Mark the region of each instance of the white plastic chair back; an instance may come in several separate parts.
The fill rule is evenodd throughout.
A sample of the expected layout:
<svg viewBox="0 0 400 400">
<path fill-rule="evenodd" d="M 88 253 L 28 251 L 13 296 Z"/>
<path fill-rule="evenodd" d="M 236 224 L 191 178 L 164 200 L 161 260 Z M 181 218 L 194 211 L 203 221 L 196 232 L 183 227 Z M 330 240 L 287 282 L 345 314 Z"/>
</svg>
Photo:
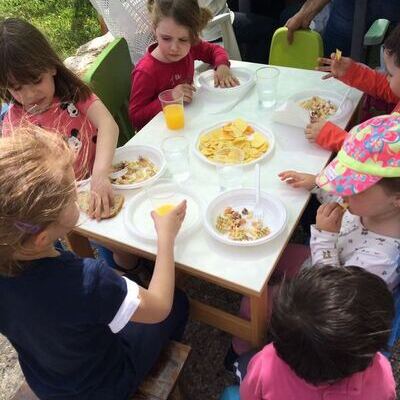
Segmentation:
<svg viewBox="0 0 400 400">
<path fill-rule="evenodd" d="M 133 63 L 136 64 L 140 58 L 144 55 L 149 45 L 155 41 L 149 12 L 148 12 L 146 0 L 90 0 L 92 4 L 103 18 L 109 30 L 114 37 L 124 37 L 127 41 L 131 57 Z"/>
<path fill-rule="evenodd" d="M 223 47 L 227 50 L 230 59 L 235 60 L 241 61 L 242 60 L 239 48 L 234 31 L 232 25 L 230 17 L 230 13 L 226 13 L 215 16 L 208 24 L 206 28 L 211 28 L 218 25 L 220 28 L 222 36 Z"/>
</svg>

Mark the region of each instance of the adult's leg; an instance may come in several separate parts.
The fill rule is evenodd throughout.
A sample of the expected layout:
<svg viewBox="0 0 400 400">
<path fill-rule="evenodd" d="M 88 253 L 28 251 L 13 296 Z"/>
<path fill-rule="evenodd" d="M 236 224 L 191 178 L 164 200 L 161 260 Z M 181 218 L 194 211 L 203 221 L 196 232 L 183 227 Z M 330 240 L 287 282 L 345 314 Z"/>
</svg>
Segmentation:
<svg viewBox="0 0 400 400">
<path fill-rule="evenodd" d="M 235 12 L 235 17 L 233 23 L 233 27 L 237 41 L 241 49 L 244 50 L 243 60 L 253 62 L 266 64 L 268 61 L 269 48 L 273 33 L 276 27 L 276 23 L 272 18 L 250 13 Z"/>
<path fill-rule="evenodd" d="M 160 323 L 156 324 L 129 323 L 119 334 L 129 350 L 136 374 L 132 379 L 135 383 L 134 387 L 134 391 L 136 391 L 152 367 L 157 361 L 160 353 L 171 339 L 179 341 L 182 338 L 188 317 L 189 305 L 186 295 L 178 289 L 176 289 L 174 297 L 173 307 L 168 317 Z"/>
</svg>

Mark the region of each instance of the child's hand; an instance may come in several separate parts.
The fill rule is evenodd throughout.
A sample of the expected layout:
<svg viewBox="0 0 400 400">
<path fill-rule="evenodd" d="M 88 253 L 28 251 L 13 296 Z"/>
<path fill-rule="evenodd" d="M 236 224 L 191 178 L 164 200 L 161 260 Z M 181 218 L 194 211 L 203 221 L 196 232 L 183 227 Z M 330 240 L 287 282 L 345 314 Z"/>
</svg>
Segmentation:
<svg viewBox="0 0 400 400">
<path fill-rule="evenodd" d="M 152 216 L 159 240 L 174 240 L 181 226 L 185 216 L 187 204 L 186 199 L 177 206 L 167 214 L 163 216 L 158 215 L 155 211 L 152 211 L 151 216 Z"/>
<path fill-rule="evenodd" d="M 231 87 L 238 86 L 240 83 L 238 79 L 232 75 L 232 73 L 230 69 L 227 65 L 219 65 L 214 73 L 214 86 L 217 87 L 226 88 Z"/>
<path fill-rule="evenodd" d="M 319 66 L 315 68 L 320 71 L 329 72 L 321 78 L 323 79 L 327 79 L 332 77 L 339 78 L 343 77 L 347 71 L 351 64 L 353 62 L 351 58 L 347 57 L 340 57 L 339 61 L 336 58 L 336 53 L 332 53 L 330 58 L 319 58 Z"/>
<path fill-rule="evenodd" d="M 305 173 L 301 173 L 294 171 L 290 170 L 288 171 L 284 171 L 278 174 L 280 179 L 294 188 L 303 188 L 307 190 L 310 190 L 314 188 L 316 184 L 315 182 L 316 176 L 311 174 Z"/>
<path fill-rule="evenodd" d="M 175 98 L 180 98 L 183 94 L 183 100 L 186 104 L 191 102 L 193 97 L 193 93 L 196 91 L 196 87 L 192 84 L 184 83 L 185 84 L 180 84 L 175 87 L 172 92 L 172 96 Z"/>
<path fill-rule="evenodd" d="M 316 225 L 317 229 L 329 232 L 335 233 L 339 233 L 341 227 L 343 215 L 346 210 L 337 203 L 327 203 L 320 206 L 317 211 L 316 221 Z"/>
<path fill-rule="evenodd" d="M 95 218 L 98 222 L 102 217 L 110 215 L 110 209 L 113 204 L 114 196 L 111 184 L 108 175 L 97 175 L 93 174 L 91 178 L 91 192 L 89 210 L 88 214 L 91 218 Z"/>
<path fill-rule="evenodd" d="M 306 126 L 305 131 L 305 135 L 308 140 L 310 143 L 314 143 L 323 127 L 326 123 L 328 121 L 324 120 L 320 120 L 320 121 L 310 123 Z"/>
</svg>

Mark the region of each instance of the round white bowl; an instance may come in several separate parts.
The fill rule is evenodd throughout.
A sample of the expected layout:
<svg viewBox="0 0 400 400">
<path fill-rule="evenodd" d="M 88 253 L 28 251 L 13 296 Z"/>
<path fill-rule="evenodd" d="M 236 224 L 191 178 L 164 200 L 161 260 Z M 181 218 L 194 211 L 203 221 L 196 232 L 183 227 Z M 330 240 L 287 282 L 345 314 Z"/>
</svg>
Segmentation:
<svg viewBox="0 0 400 400">
<path fill-rule="evenodd" d="M 266 243 L 277 237 L 284 229 L 287 223 L 287 217 L 286 208 L 280 200 L 273 196 L 265 192 L 261 191 L 260 196 L 260 200 L 264 213 L 264 218 L 263 222 L 271 231 L 269 235 L 252 241 L 238 241 L 230 239 L 225 235 L 219 232 L 215 227 L 216 220 L 218 215 L 222 214 L 226 207 L 231 207 L 238 210 L 245 208 L 253 211 L 255 203 L 255 188 L 244 188 L 242 189 L 236 189 L 222 193 L 212 200 L 208 205 L 205 213 L 204 224 L 207 231 L 212 237 L 222 243 L 233 246 L 242 247 L 258 246 Z"/>
</svg>

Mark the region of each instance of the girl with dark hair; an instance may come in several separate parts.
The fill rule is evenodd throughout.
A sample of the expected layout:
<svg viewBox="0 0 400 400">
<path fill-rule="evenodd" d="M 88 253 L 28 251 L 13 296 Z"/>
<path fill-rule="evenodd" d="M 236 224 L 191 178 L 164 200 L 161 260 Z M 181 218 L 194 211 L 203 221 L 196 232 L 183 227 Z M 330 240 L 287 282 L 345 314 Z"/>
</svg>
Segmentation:
<svg viewBox="0 0 400 400">
<path fill-rule="evenodd" d="M 330 399 L 335 400 L 345 399 L 350 400 L 394 400 L 396 396 L 395 384 L 390 363 L 379 351 L 384 348 L 388 339 L 394 311 L 392 296 L 385 283 L 381 278 L 358 267 L 326 267 L 302 270 L 294 279 L 283 282 L 274 302 L 270 326 L 272 343 L 267 345 L 248 362 L 251 355 L 240 357 L 237 364 L 239 373 L 244 379 L 240 388 L 240 400 L 281 400 L 285 399 L 308 400 Z"/>
<path fill-rule="evenodd" d="M 118 137 L 118 126 L 105 106 L 80 79 L 65 67 L 42 33 L 31 24 L 20 19 L 10 18 L 0 20 L 0 99 L 12 105 L 5 118 L 2 131 L 3 136 L 10 135 L 15 128 L 26 123 L 31 123 L 61 134 L 75 151 L 76 157 L 74 165 L 75 174 L 78 180 L 91 176 L 91 190 L 90 215 L 99 219 L 101 215 L 108 215 L 113 201 L 113 192 L 108 176 Z"/>
</svg>

